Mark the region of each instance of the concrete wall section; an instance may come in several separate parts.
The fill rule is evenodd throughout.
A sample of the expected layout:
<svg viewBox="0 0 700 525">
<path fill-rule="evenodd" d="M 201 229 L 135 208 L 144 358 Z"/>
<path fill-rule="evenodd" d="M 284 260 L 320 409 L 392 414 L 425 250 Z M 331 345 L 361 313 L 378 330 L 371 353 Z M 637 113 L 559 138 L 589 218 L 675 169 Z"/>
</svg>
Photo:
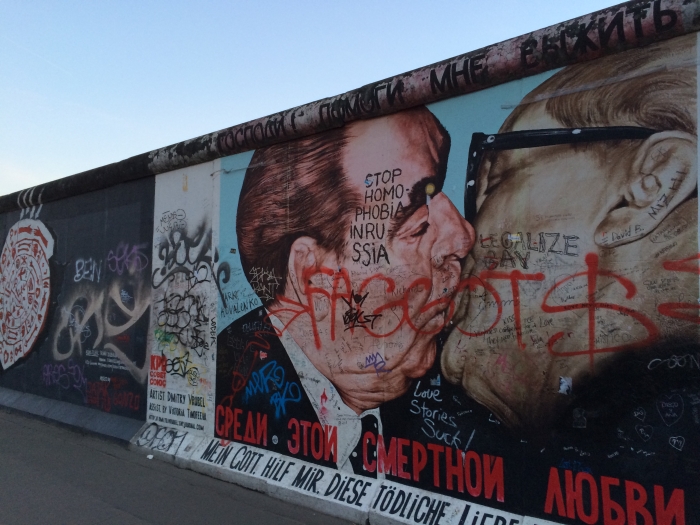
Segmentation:
<svg viewBox="0 0 700 525">
<path fill-rule="evenodd" d="M 221 285 L 222 296 L 236 307 L 220 305 L 216 382 L 215 437 L 343 476 L 383 480 L 381 501 L 370 509 L 370 521 L 409 523 L 519 523 L 526 519 L 571 523 L 694 523 L 700 519 L 698 475 L 693 466 L 698 450 L 700 375 L 697 323 L 697 38 L 690 35 L 388 116 L 346 124 L 343 128 L 261 149 L 250 156 L 222 160 L 221 190 L 220 251 L 226 254 L 232 278 Z"/>
<path fill-rule="evenodd" d="M 696 2 L 667 0 L 629 3 L 414 72 L 372 88 L 306 106 L 310 113 L 285 112 L 277 130 L 296 129 L 294 134 L 256 140 L 257 123 L 210 135 L 205 146 L 167 148 L 152 155 L 159 175 L 45 203 L 41 190 L 22 193 L 24 209 L 0 214 L 0 385 L 14 391 L 1 396 L 20 406 L 34 393 L 35 413 L 48 414 L 50 398 L 144 422 L 131 444 L 148 454 L 320 510 L 371 523 L 417 523 L 436 525 L 608 524 L 681 525 L 700 523 L 700 368 L 698 254 L 698 55 Z M 383 107 L 388 92 L 396 106 Z"/>
<path fill-rule="evenodd" d="M 187 430 L 212 435 L 214 412 L 214 384 L 216 365 L 216 316 L 218 301 L 218 169 L 219 161 L 161 175 L 156 178 L 156 195 L 154 208 L 153 257 L 154 262 L 151 283 L 153 290 L 153 314 L 149 333 L 150 361 L 148 420 L 177 426 Z"/>
<path fill-rule="evenodd" d="M 149 367 L 146 344 L 151 308 L 151 288 L 150 284 L 154 181 L 145 179 L 103 190 L 2 215 L 2 237 L 4 241 L 1 258 L 2 366 L 0 385 L 17 390 L 96 409 L 105 412 L 143 420 L 146 412 L 146 384 Z"/>
</svg>

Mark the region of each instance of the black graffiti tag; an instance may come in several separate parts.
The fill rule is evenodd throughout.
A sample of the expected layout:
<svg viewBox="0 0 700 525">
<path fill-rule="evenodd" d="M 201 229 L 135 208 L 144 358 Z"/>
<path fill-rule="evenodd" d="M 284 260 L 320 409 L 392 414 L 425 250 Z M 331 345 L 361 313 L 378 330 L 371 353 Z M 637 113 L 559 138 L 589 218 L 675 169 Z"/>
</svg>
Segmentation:
<svg viewBox="0 0 700 525">
<path fill-rule="evenodd" d="M 166 293 L 164 297 L 155 303 L 155 309 L 157 313 L 157 323 L 166 333 L 175 335 L 180 343 L 186 347 L 191 349 L 201 358 L 209 347 L 206 340 L 209 321 L 206 306 L 200 297 L 187 291 L 183 293 L 174 292 Z"/>
<path fill-rule="evenodd" d="M 187 351 L 182 357 L 178 357 L 171 359 L 167 359 L 166 368 L 166 373 L 183 377 L 187 377 L 188 383 L 192 386 L 197 386 L 200 374 L 198 368 L 190 363 L 190 355 Z"/>
<path fill-rule="evenodd" d="M 372 329 L 377 318 L 381 317 L 381 314 L 373 315 L 365 315 L 361 308 L 369 293 L 368 291 L 364 296 L 357 294 L 351 294 L 350 302 L 343 297 L 343 301 L 347 304 L 349 308 L 343 315 L 343 319 L 345 326 L 345 330 L 352 329 L 357 327 L 362 328 L 366 328 L 365 324 L 369 324 Z M 357 305 L 353 308 L 353 302 Z"/>
</svg>

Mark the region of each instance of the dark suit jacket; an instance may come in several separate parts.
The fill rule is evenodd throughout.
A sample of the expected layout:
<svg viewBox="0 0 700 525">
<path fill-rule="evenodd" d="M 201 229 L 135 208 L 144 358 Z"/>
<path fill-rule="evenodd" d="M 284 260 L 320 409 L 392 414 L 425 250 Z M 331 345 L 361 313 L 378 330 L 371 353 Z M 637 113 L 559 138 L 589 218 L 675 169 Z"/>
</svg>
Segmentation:
<svg viewBox="0 0 700 525">
<path fill-rule="evenodd" d="M 253 413 L 253 419 L 257 422 L 258 415 L 267 417 L 267 444 L 264 448 L 283 454 L 290 455 L 290 440 L 292 447 L 298 444 L 300 448 L 296 455 L 299 459 L 333 468 L 337 467 L 334 461 L 314 458 L 311 449 L 311 426 L 306 433 L 307 439 L 305 448 L 303 425 L 307 422 L 312 425 L 320 422 L 305 392 L 295 369 L 284 347 L 266 318 L 264 307 L 259 307 L 233 322 L 218 335 L 217 364 L 216 404 L 243 410 L 239 417 L 242 422 L 239 433 L 243 434 L 249 411 Z M 228 437 L 217 433 L 217 437 L 232 439 L 230 431 Z"/>
<path fill-rule="evenodd" d="M 697 355 L 697 345 L 685 346 L 674 344 L 667 348 L 651 348 L 646 351 L 630 351 L 619 365 L 599 376 L 582 391 L 574 387 L 572 407 L 544 437 L 534 438 L 506 428 L 485 408 L 467 396 L 460 385 L 450 385 L 441 374 L 439 353 L 432 368 L 421 378 L 415 379 L 407 393 L 380 406 L 384 442 L 388 448 L 392 438 L 408 440 L 408 469 L 412 479 L 399 478 L 391 474 L 386 477 L 401 483 L 518 513 L 553 519 L 557 517 L 543 514 L 549 474 L 551 467 L 634 481 L 643 484 L 652 495 L 653 484 L 663 483 L 668 498 L 671 487 L 685 488 L 687 516 L 699 516 L 700 470 L 695 459 L 699 453 L 700 403 L 700 373 L 687 358 L 685 368 L 667 366 L 665 361 L 653 371 L 648 370 L 649 360 L 679 353 Z M 290 420 L 318 423 L 318 419 L 284 347 L 271 328 L 264 323 L 264 309 L 260 308 L 247 314 L 222 331 L 218 338 L 217 403 L 242 409 L 242 422 L 250 411 L 266 415 L 268 424 L 267 449 L 335 469 L 335 462 L 314 459 L 308 447 L 306 456 L 302 447 L 297 454 L 290 454 L 288 440 L 293 439 Z M 414 441 L 427 448 L 429 444 L 452 448 L 453 464 L 457 458 L 454 449 L 476 452 L 482 460 L 502 458 L 505 477 L 504 503 L 498 502 L 494 494 L 488 499 L 483 491 L 477 498 L 456 490 L 457 479 L 453 477 L 453 489 L 447 489 L 445 453 L 429 454 L 416 482 L 413 478 L 411 453 Z M 659 412 L 663 400 L 678 402 L 680 396 L 684 409 L 678 422 Z M 283 412 L 273 398 L 287 389 L 288 398 L 291 383 L 298 385 L 299 401 L 286 401 Z M 234 394 L 232 380 L 234 370 L 247 377 L 246 385 Z M 673 448 L 668 440 L 676 436 L 684 438 L 682 451 Z M 587 421 L 584 429 L 573 418 L 574 410 Z M 442 348 L 442 338 L 438 338 L 438 349 Z M 650 431 L 654 437 L 644 441 Z"/>
</svg>

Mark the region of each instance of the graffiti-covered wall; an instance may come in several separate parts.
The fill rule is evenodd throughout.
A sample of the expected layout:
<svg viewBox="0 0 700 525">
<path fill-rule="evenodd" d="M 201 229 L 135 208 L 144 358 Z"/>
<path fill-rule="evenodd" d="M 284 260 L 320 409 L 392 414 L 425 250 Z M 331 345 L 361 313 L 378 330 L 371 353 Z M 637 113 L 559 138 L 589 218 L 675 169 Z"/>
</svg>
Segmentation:
<svg viewBox="0 0 700 525">
<path fill-rule="evenodd" d="M 699 518 L 696 459 L 700 450 L 700 358 L 697 341 L 697 38 L 693 35 L 441 102 L 366 121 L 221 161 L 220 253 L 232 272 L 220 295 L 217 355 L 215 437 L 269 451 L 296 463 L 285 477 L 297 488 L 353 503 L 361 501 L 362 479 L 382 484 L 370 509 L 413 522 L 436 523 L 455 509 L 429 495 L 439 494 L 474 504 L 466 523 L 511 523 L 511 516 L 524 515 L 569 523 L 695 523 Z M 266 455 L 255 472 L 265 477 Z"/>
<path fill-rule="evenodd" d="M 153 236 L 153 268 L 151 278 L 153 293 L 153 311 L 150 334 L 151 361 L 148 411 L 150 420 L 213 434 L 214 374 L 216 363 L 216 330 L 218 247 L 218 175 L 215 170 L 215 162 L 160 176 L 156 180 L 155 214 Z"/>
<path fill-rule="evenodd" d="M 0 213 L 0 386 L 145 421 L 134 442 L 201 471 L 359 522 L 473 525 L 598 524 L 690 525 L 700 522 L 700 388 L 697 101 L 699 5 L 696 1 L 658 0 L 620 6 L 326 100 L 124 161 L 122 183 L 64 197 L 86 174 L 55 188 L 61 198 L 42 203 L 42 189 L 18 195 L 19 210 Z"/>
<path fill-rule="evenodd" d="M 148 336 L 151 305 L 151 288 L 150 283 L 154 185 L 152 178 L 102 190 L 1 215 L 4 244 L 0 256 L 0 329 L 2 350 L 0 380 L 2 386 L 137 419 L 145 419 L 148 367 L 146 340 Z"/>
</svg>

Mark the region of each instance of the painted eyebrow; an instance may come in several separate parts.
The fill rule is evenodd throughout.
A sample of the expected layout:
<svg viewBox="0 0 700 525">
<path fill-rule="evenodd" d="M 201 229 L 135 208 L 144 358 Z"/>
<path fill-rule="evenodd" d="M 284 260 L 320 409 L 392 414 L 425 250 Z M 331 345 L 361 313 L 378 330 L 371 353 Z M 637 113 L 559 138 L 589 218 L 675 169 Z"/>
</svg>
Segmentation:
<svg viewBox="0 0 700 525">
<path fill-rule="evenodd" d="M 432 183 L 436 188 L 434 195 L 442 191 L 443 180 L 437 176 L 432 176 L 421 179 L 412 186 L 409 192 L 410 203 L 403 208 L 401 216 L 395 215 L 391 222 L 389 232 L 389 239 L 393 239 L 395 235 L 417 210 L 427 203 L 425 189 L 428 184 Z"/>
<path fill-rule="evenodd" d="M 491 151 L 487 152 L 491 165 L 485 177 L 486 187 L 480 193 L 487 196 L 495 186 L 514 176 L 518 173 L 528 169 L 532 165 L 532 161 L 530 157 L 520 160 L 514 167 L 512 156 L 514 150 L 502 150 L 498 151 Z M 521 148 L 525 150 L 530 148 Z"/>
</svg>

